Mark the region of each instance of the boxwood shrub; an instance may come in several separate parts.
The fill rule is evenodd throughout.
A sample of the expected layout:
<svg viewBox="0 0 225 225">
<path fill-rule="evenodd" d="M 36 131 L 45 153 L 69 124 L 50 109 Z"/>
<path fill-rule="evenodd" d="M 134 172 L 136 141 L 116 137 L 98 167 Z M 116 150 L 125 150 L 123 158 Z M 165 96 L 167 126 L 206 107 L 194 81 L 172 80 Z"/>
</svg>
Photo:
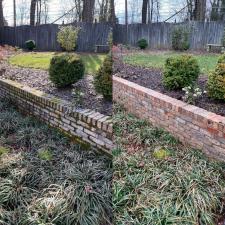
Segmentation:
<svg viewBox="0 0 225 225">
<path fill-rule="evenodd" d="M 141 39 L 138 41 L 138 45 L 140 49 L 146 49 L 148 47 L 148 43 L 146 39 Z"/>
<path fill-rule="evenodd" d="M 33 50 L 36 48 L 36 44 L 34 40 L 29 40 L 25 42 L 25 45 L 27 49 L 32 51 Z"/>
<path fill-rule="evenodd" d="M 112 56 L 110 53 L 105 59 L 102 65 L 97 73 L 94 78 L 94 85 L 97 92 L 103 95 L 103 97 L 107 100 L 112 100 L 112 71 L 113 61 Z"/>
<path fill-rule="evenodd" d="M 167 89 L 172 90 L 181 89 L 187 86 L 193 85 L 195 81 L 196 82 L 198 78 L 200 73 L 200 69 L 196 59 L 189 55 L 182 55 L 180 56 L 167 58 L 166 62 L 163 77 L 163 84 Z"/>
<path fill-rule="evenodd" d="M 51 60 L 49 71 L 49 75 L 50 79 L 57 87 L 61 88 L 69 86 L 75 83 L 79 80 L 83 78 L 85 69 L 84 63 L 83 62 L 77 55 L 73 54 L 70 54 L 66 53 L 68 54 L 63 54 L 54 56 Z"/>
<path fill-rule="evenodd" d="M 213 72 L 209 75 L 207 87 L 208 87 L 208 96 L 214 99 L 221 100 L 225 101 L 225 55 L 224 55 L 219 58 L 218 63 L 214 72 Z"/>
</svg>

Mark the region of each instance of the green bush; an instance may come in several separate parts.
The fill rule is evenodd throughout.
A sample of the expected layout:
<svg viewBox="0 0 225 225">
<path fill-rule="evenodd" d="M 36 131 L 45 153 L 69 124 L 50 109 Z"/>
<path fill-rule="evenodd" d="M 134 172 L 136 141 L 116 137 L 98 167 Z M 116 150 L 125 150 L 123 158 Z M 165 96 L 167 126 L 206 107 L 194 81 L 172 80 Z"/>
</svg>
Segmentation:
<svg viewBox="0 0 225 225">
<path fill-rule="evenodd" d="M 166 62 L 163 77 L 163 83 L 166 88 L 170 90 L 181 89 L 188 86 L 193 85 L 195 81 L 197 81 L 200 71 L 200 69 L 196 59 L 191 56 L 187 55 L 181 55 L 183 56 L 171 57 L 166 60 Z"/>
<path fill-rule="evenodd" d="M 183 50 L 188 50 L 190 46 L 189 41 L 189 31 L 183 27 L 177 27 L 173 30 L 172 35 L 172 47 L 174 50 L 185 51 Z"/>
<path fill-rule="evenodd" d="M 211 98 L 225 101 L 225 55 L 224 55 L 219 58 L 218 63 L 214 72 L 213 72 L 209 75 L 207 87 L 208 87 L 208 94 Z"/>
<path fill-rule="evenodd" d="M 148 47 L 148 43 L 146 39 L 141 39 L 138 41 L 138 45 L 140 49 L 146 49 Z"/>
<path fill-rule="evenodd" d="M 97 92 L 103 95 L 104 98 L 108 100 L 112 100 L 112 67 L 113 63 L 112 56 L 110 53 L 105 59 L 102 66 L 100 68 L 98 72 L 94 78 L 94 85 Z"/>
<path fill-rule="evenodd" d="M 77 45 L 77 41 L 80 29 L 80 27 L 68 26 L 64 26 L 66 27 L 61 27 L 59 28 L 60 30 L 57 35 L 57 40 L 60 45 L 64 50 L 69 51 L 73 51 Z"/>
<path fill-rule="evenodd" d="M 73 54 L 64 54 L 62 55 L 54 56 L 51 60 L 49 71 L 49 76 L 51 81 L 59 88 L 69 86 L 75 83 L 83 77 L 85 69 L 85 67 L 81 59 L 77 56 Z"/>
<path fill-rule="evenodd" d="M 36 48 L 36 44 L 34 40 L 29 40 L 25 42 L 26 47 L 27 49 L 32 51 L 33 50 Z"/>
</svg>

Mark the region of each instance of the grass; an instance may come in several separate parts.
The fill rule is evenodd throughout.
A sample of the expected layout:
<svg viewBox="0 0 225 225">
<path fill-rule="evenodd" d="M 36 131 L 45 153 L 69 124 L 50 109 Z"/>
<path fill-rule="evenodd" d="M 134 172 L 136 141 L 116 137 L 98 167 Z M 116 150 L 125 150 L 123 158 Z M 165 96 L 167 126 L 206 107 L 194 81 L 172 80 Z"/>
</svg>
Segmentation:
<svg viewBox="0 0 225 225">
<path fill-rule="evenodd" d="M 103 225 L 110 225 L 112 220 L 112 203 L 111 182 L 112 178 L 111 165 L 111 160 L 92 151 L 84 151 L 80 145 L 70 142 L 67 138 L 57 131 L 40 122 L 29 117 L 25 117 L 18 113 L 10 104 L 2 99 L 0 99 L 0 224 L 5 225 L 12 225 L 16 224 L 25 225 L 52 224 L 75 225 L 91 225 L 96 224 Z"/>
<path fill-rule="evenodd" d="M 127 113 L 123 109 L 118 108 L 114 116 L 114 137 L 118 147 L 113 151 L 114 157 L 113 168 L 114 166 L 113 187 L 113 201 L 115 224 L 120 225 L 168 225 L 172 224 L 181 225 L 217 225 L 218 215 L 222 215 L 224 198 L 225 186 L 223 171 L 225 167 L 224 163 L 218 163 L 210 160 L 201 152 L 184 146 L 168 133 L 160 129 L 155 128 L 145 120 L 141 120 Z"/>
<path fill-rule="evenodd" d="M 129 64 L 133 65 L 137 65 L 145 67 L 162 69 L 164 66 L 165 62 L 167 58 L 173 56 L 177 56 L 181 54 L 187 54 L 185 53 L 180 53 L 167 51 L 169 52 L 161 51 L 163 52 L 158 52 L 154 54 L 152 53 L 136 53 L 124 57 L 124 61 Z M 202 75 L 203 74 L 209 75 L 210 71 L 214 70 L 217 62 L 220 55 L 218 54 L 192 54 L 197 60 L 199 64 L 201 71 Z"/>
<path fill-rule="evenodd" d="M 54 52 L 51 52 L 47 53 L 23 53 L 12 56 L 9 60 L 10 64 L 21 67 L 25 67 L 39 69 L 48 70 L 50 63 L 51 58 L 53 57 L 55 53 Z M 79 55 L 83 61 L 85 65 L 86 71 L 86 73 L 91 74 L 95 74 L 104 60 L 105 56 L 104 54 L 81 54 Z"/>
</svg>

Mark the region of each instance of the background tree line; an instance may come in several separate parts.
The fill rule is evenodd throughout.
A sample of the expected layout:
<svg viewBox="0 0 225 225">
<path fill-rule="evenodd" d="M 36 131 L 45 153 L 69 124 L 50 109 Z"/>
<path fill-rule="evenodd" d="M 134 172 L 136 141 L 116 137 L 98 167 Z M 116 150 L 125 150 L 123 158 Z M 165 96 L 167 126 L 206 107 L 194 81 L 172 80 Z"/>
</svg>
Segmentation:
<svg viewBox="0 0 225 225">
<path fill-rule="evenodd" d="M 59 0 L 60 8 L 58 15 L 63 15 L 63 19 L 65 23 L 80 22 L 105 22 L 116 23 L 122 16 L 124 21 L 131 23 L 141 22 L 145 24 L 154 22 L 163 21 L 161 13 L 162 13 L 161 8 L 164 4 L 164 0 L 66 0 Z M 183 0 L 181 5 L 177 5 L 176 10 L 174 10 L 174 16 L 171 12 L 171 21 L 179 20 L 179 22 L 188 21 L 225 21 L 225 0 Z M 14 23 L 18 25 L 26 24 L 35 25 L 50 23 L 50 17 L 52 16 L 49 9 L 53 7 L 51 0 L 10 0 L 14 2 L 14 14 L 16 14 L 14 18 Z M 3 4 L 5 0 L 0 0 L 0 26 L 3 26 L 7 24 L 4 18 L 4 9 Z M 119 18 L 116 17 L 115 8 L 115 4 L 121 2 L 126 6 L 122 8 L 123 15 Z"/>
<path fill-rule="evenodd" d="M 115 23 L 116 21 L 114 0 L 69 0 L 65 1 L 63 0 L 59 0 L 61 10 L 57 13 L 64 16 L 63 17 L 66 23 L 78 21 L 76 22 L 89 22 L 91 23 L 95 21 L 102 22 L 106 22 Z M 17 0 L 13 0 L 15 9 L 14 13 L 16 16 L 14 19 L 16 23 L 20 25 L 25 24 L 28 19 L 30 25 L 35 25 L 46 24 L 50 22 L 50 17 L 49 8 L 53 7 L 51 0 L 21 0 L 18 2 Z M 3 6 L 4 0 L 0 0 L 0 26 L 4 26 L 4 8 Z"/>
</svg>

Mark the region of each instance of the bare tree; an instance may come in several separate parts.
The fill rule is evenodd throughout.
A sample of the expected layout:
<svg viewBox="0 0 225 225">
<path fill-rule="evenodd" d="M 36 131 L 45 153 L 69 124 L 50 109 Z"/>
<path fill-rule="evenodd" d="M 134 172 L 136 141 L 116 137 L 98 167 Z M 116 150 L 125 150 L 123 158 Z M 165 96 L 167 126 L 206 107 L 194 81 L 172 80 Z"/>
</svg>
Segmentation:
<svg viewBox="0 0 225 225">
<path fill-rule="evenodd" d="M 125 24 L 128 25 L 128 2 L 129 1 L 125 0 Z"/>
<path fill-rule="evenodd" d="M 3 0 L 0 0 L 0 27 L 4 27 L 4 21 L 3 8 Z"/>
<path fill-rule="evenodd" d="M 143 0 L 142 7 L 142 23 L 145 24 L 147 23 L 147 18 L 148 4 L 149 1 L 147 0 Z"/>
<path fill-rule="evenodd" d="M 37 0 L 31 0 L 30 9 L 30 25 L 35 25 L 35 16 L 36 12 L 35 14 L 36 10 Z"/>
<path fill-rule="evenodd" d="M 195 0 L 194 18 L 194 20 L 201 21 L 205 21 L 206 9 L 206 0 Z"/>
<path fill-rule="evenodd" d="M 63 19 L 64 22 L 67 23 L 73 23 L 74 21 L 78 21 L 78 22 L 82 21 L 82 11 L 83 5 L 82 7 L 83 0 L 70 0 L 64 1 L 66 0 L 61 0 L 60 4 L 61 8 L 61 11 L 62 15 L 66 14 L 65 15 Z M 66 12 L 71 11 L 68 13 Z"/>
<path fill-rule="evenodd" d="M 88 22 L 92 23 L 94 19 L 94 14 L 95 0 L 83 0 L 83 5 L 82 20 L 84 22 Z"/>
<path fill-rule="evenodd" d="M 110 7 L 109 18 L 109 22 L 111 22 L 113 24 L 117 23 L 116 22 L 115 8 L 115 4 L 114 0 L 110 0 Z"/>
<path fill-rule="evenodd" d="M 110 8 L 109 10 L 110 7 L 109 0 L 98 0 L 98 4 L 96 8 L 97 8 L 96 12 L 98 12 L 99 23 L 100 22 L 104 22 L 108 21 L 109 16 L 110 12 L 109 13 Z"/>
</svg>

